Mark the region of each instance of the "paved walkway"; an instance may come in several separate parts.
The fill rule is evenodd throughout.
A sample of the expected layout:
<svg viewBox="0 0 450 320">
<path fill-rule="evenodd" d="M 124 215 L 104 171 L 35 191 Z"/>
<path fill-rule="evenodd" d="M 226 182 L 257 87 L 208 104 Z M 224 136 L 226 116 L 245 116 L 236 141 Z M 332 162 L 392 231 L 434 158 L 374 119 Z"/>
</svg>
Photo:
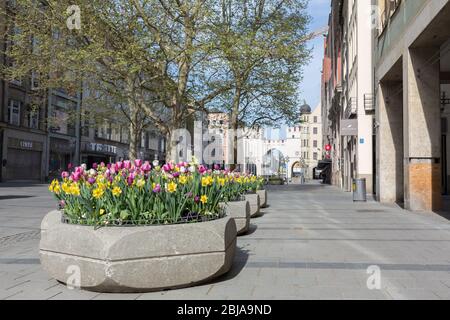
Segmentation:
<svg viewBox="0 0 450 320">
<path fill-rule="evenodd" d="M 251 234 L 238 238 L 238 251 L 231 272 L 212 283 L 187 289 L 141 294 L 102 294 L 69 289 L 50 278 L 40 267 L 38 254 L 39 228 L 40 221 L 47 211 L 55 207 L 45 185 L 40 185 L 24 187 L 20 185 L 0 185 L 0 299 L 450 299 L 450 222 L 434 213 L 418 214 L 370 201 L 366 203 L 353 203 L 350 195 L 330 186 L 314 185 L 298 185 L 273 187 L 269 194 L 270 207 L 263 211 L 263 216 L 253 220 Z M 381 289 L 369 290 L 367 286 L 367 267 L 377 265 L 381 271 Z"/>
</svg>

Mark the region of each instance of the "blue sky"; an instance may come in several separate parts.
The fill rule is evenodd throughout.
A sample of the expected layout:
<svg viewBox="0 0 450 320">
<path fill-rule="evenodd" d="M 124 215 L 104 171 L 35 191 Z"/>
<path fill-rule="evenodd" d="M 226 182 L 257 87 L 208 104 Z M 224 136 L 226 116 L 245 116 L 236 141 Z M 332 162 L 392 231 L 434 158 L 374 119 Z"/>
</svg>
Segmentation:
<svg viewBox="0 0 450 320">
<path fill-rule="evenodd" d="M 309 47 L 313 49 L 312 54 L 312 58 L 309 64 L 304 68 L 304 78 L 299 88 L 301 99 L 305 99 L 310 106 L 314 109 L 320 102 L 321 76 L 323 53 L 323 36 L 319 36 L 309 42 Z M 308 12 L 312 19 L 310 26 L 310 31 L 316 30 L 327 25 L 330 9 L 330 0 L 310 0 L 309 5 Z"/>
<path fill-rule="evenodd" d="M 317 107 L 320 101 L 321 89 L 321 77 L 323 53 L 323 36 L 319 36 L 309 42 L 308 46 L 312 49 L 312 57 L 309 64 L 304 69 L 303 81 L 299 85 L 300 99 L 298 104 L 303 104 L 303 99 L 314 109 Z M 328 19 L 330 11 L 330 0 L 310 0 L 308 8 L 308 12 L 311 17 L 310 32 L 314 31 L 328 25 Z M 282 125 L 280 129 L 272 128 L 266 128 L 265 135 L 267 139 L 286 139 L 286 127 Z"/>
</svg>

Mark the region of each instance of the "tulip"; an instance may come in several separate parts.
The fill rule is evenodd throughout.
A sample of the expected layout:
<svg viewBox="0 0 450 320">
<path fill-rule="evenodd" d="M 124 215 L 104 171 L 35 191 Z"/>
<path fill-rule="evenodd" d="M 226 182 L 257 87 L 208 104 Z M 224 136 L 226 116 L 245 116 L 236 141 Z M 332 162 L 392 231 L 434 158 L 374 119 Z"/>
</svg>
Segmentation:
<svg viewBox="0 0 450 320">
<path fill-rule="evenodd" d="M 158 184 L 154 187 L 156 188 L 153 188 L 153 192 L 155 193 L 159 193 L 161 190 L 161 186 L 162 185 Z"/>
<path fill-rule="evenodd" d="M 105 167 L 105 163 L 103 162 L 101 162 L 100 165 L 100 167 Z"/>
<path fill-rule="evenodd" d="M 84 163 L 82 164 L 81 165 L 82 170 L 83 168 L 83 171 L 87 169 L 87 165 Z"/>
<path fill-rule="evenodd" d="M 73 165 L 74 164 L 70 163 L 68 165 L 68 170 L 72 169 Z"/>
<path fill-rule="evenodd" d="M 129 160 L 125 160 L 123 164 L 124 168 L 128 170 L 131 168 L 131 162 Z"/>
<path fill-rule="evenodd" d="M 172 171 L 171 170 L 170 165 L 168 164 L 164 164 L 166 165 L 163 165 L 162 169 L 166 172 Z"/>
<path fill-rule="evenodd" d="M 216 164 L 214 166 L 214 170 L 220 170 L 220 165 Z"/>
<path fill-rule="evenodd" d="M 200 174 L 202 174 L 208 170 L 202 165 L 200 165 L 198 169 Z"/>
<path fill-rule="evenodd" d="M 180 172 L 183 173 L 185 173 L 187 169 L 186 170 L 186 166 L 185 168 L 184 166 L 180 168 Z"/>
<path fill-rule="evenodd" d="M 97 180 L 93 177 L 89 177 L 88 179 L 88 183 L 90 184 L 94 184 L 96 181 Z"/>
<path fill-rule="evenodd" d="M 131 176 L 130 175 L 127 179 L 127 182 L 130 187 L 133 183 L 134 181 L 134 178 Z"/>
<path fill-rule="evenodd" d="M 105 176 L 108 177 L 110 177 L 111 173 L 111 172 L 108 168 L 105 172 Z"/>
<path fill-rule="evenodd" d="M 177 178 L 178 177 L 180 176 L 180 172 L 175 172 L 174 174 L 173 172 L 173 177 Z"/>
<path fill-rule="evenodd" d="M 111 168 L 114 164 L 113 165 L 110 163 L 109 163 L 106 165 L 108 169 L 112 169 Z"/>
<path fill-rule="evenodd" d="M 98 168 L 98 164 L 97 163 L 93 163 L 92 166 L 93 169 L 97 169 Z"/>
<path fill-rule="evenodd" d="M 147 160 L 142 166 L 141 168 L 144 173 L 146 173 L 150 171 L 151 170 L 151 166 Z"/>
<path fill-rule="evenodd" d="M 142 160 L 140 159 L 135 159 L 134 162 L 135 166 L 139 168 L 142 166 Z"/>
<path fill-rule="evenodd" d="M 69 177 L 69 172 L 65 171 L 64 170 L 61 174 L 61 176 L 64 180 L 65 179 Z"/>
<path fill-rule="evenodd" d="M 199 196 L 195 196 L 194 198 L 194 202 L 197 203 L 200 201 L 200 197 Z"/>
<path fill-rule="evenodd" d="M 78 182 L 80 180 L 81 176 L 82 175 L 78 172 L 74 172 L 72 176 L 72 180 L 75 182 Z"/>
<path fill-rule="evenodd" d="M 123 167 L 123 163 L 120 161 L 116 163 L 116 166 L 117 170 L 121 170 Z"/>
</svg>

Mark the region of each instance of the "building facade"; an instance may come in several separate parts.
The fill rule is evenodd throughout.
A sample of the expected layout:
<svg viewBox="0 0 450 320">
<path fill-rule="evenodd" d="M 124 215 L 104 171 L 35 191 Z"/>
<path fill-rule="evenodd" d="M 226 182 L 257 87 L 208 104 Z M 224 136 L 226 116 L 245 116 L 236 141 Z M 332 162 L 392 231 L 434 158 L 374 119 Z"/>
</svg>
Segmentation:
<svg viewBox="0 0 450 320">
<path fill-rule="evenodd" d="M 450 170 L 449 153 L 449 132 L 448 125 L 450 109 L 449 93 L 450 89 L 450 6 L 449 0 L 395 1 L 373 0 L 372 5 L 378 6 L 380 19 L 377 28 L 373 30 L 375 83 L 374 87 L 376 95 L 376 162 L 377 166 L 376 183 L 377 197 L 381 202 L 398 203 L 410 210 L 419 211 L 441 210 L 443 206 L 443 194 L 449 194 L 449 174 Z"/>
<path fill-rule="evenodd" d="M 374 114 L 373 93 L 372 48 L 372 28 L 368 18 L 370 14 L 371 0 L 333 0 L 329 20 L 329 32 L 325 41 L 322 81 L 322 107 L 324 144 L 328 144 L 332 147 L 329 154 L 323 154 L 332 160 L 332 183 L 347 191 L 351 191 L 353 179 L 358 178 L 366 179 L 367 192 L 371 194 L 374 189 Z"/>
</svg>

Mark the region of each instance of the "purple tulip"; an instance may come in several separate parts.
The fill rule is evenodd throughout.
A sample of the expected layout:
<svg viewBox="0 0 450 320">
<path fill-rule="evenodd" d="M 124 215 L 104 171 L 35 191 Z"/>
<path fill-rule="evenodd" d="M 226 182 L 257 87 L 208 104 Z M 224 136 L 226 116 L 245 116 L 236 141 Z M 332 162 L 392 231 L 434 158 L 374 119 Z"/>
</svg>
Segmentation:
<svg viewBox="0 0 450 320">
<path fill-rule="evenodd" d="M 131 168 L 131 162 L 129 160 L 125 160 L 123 164 L 124 168 L 128 170 Z"/>
<path fill-rule="evenodd" d="M 123 163 L 120 161 L 116 163 L 116 168 L 117 170 L 121 170 L 123 167 Z"/>
<path fill-rule="evenodd" d="M 112 165 L 113 164 L 109 163 L 105 166 L 109 169 L 111 169 Z"/>
<path fill-rule="evenodd" d="M 127 178 L 127 182 L 130 187 L 133 183 L 134 181 L 134 179 L 131 175 Z"/>
<path fill-rule="evenodd" d="M 200 165 L 198 169 L 199 173 L 202 174 L 208 170 L 202 165 Z"/>
<path fill-rule="evenodd" d="M 105 163 L 103 162 L 101 162 L 100 165 L 100 167 L 105 167 Z"/>
<path fill-rule="evenodd" d="M 134 162 L 135 166 L 139 168 L 142 166 L 142 160 L 140 159 L 135 159 Z"/>
<path fill-rule="evenodd" d="M 69 177 L 69 172 L 65 171 L 64 170 L 61 174 L 61 176 L 64 180 L 65 179 Z"/>
<path fill-rule="evenodd" d="M 220 165 L 216 164 L 214 166 L 214 170 L 220 170 Z"/>
<path fill-rule="evenodd" d="M 105 172 L 105 176 L 108 177 L 110 177 L 111 173 L 111 172 L 108 168 Z"/>
<path fill-rule="evenodd" d="M 97 163 L 93 163 L 92 166 L 93 169 L 97 169 L 98 168 L 98 164 Z"/>
<path fill-rule="evenodd" d="M 175 172 L 174 174 L 173 172 L 173 177 L 177 178 L 178 177 L 180 176 L 180 172 Z"/>
<path fill-rule="evenodd" d="M 153 188 L 153 192 L 155 193 L 159 193 L 161 190 L 161 186 L 162 185 L 158 184 L 154 187 L 156 188 Z"/>
<path fill-rule="evenodd" d="M 96 180 L 95 178 L 91 177 L 88 178 L 88 183 L 90 184 L 94 184 Z"/>
<path fill-rule="evenodd" d="M 165 172 L 170 172 L 171 170 L 170 165 L 168 164 L 164 164 L 162 168 Z"/>
<path fill-rule="evenodd" d="M 74 164 L 70 163 L 68 165 L 68 170 L 72 169 L 73 165 Z"/>
</svg>

